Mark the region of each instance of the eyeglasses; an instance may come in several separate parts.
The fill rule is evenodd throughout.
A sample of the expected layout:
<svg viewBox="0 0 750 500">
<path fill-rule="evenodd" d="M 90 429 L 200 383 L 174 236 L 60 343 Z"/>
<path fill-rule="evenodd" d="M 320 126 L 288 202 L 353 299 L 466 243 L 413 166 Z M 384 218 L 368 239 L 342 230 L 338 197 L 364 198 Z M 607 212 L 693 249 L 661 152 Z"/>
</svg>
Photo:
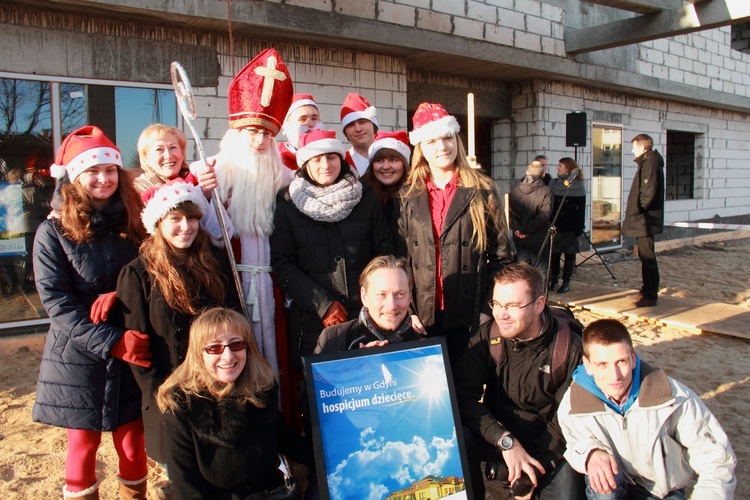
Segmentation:
<svg viewBox="0 0 750 500">
<path fill-rule="evenodd" d="M 268 139 L 274 136 L 268 131 L 264 129 L 256 128 L 246 128 L 244 129 L 250 136 L 250 137 L 254 139 L 258 136 L 262 136 L 263 139 Z"/>
<path fill-rule="evenodd" d="M 247 343 L 243 340 L 237 340 L 239 341 L 234 341 L 228 344 L 211 344 L 204 347 L 203 349 L 207 354 L 214 355 L 222 355 L 227 347 L 234 352 L 242 351 L 247 349 Z"/>
<path fill-rule="evenodd" d="M 536 301 L 538 297 L 530 302 L 524 305 L 514 304 L 501 304 L 491 299 L 488 303 L 491 309 L 504 309 L 509 312 L 513 312 L 527 307 L 532 304 Z"/>
</svg>

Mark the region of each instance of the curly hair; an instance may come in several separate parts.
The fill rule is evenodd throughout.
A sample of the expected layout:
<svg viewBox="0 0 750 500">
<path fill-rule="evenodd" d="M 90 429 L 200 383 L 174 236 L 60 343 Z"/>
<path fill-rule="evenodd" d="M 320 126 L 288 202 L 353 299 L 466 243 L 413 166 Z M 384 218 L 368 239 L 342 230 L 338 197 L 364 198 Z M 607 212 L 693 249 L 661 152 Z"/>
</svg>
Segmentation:
<svg viewBox="0 0 750 500">
<path fill-rule="evenodd" d="M 93 199 L 87 194 L 78 180 L 70 182 L 66 176 L 61 182 L 60 189 L 62 204 L 60 211 L 60 219 L 64 236 L 75 243 L 79 244 L 92 241 L 95 235 L 91 225 L 90 215 L 94 208 Z M 113 197 L 118 196 L 123 203 L 126 214 L 120 237 L 138 244 L 147 236 L 140 217 L 143 206 L 143 202 L 133 186 L 132 179 L 122 168 L 118 166 L 118 187 Z"/>
<path fill-rule="evenodd" d="M 198 314 L 202 307 L 195 292 L 201 288 L 217 303 L 223 303 L 227 284 L 220 270 L 219 262 L 212 255 L 209 237 L 201 226 L 190 248 L 184 249 L 176 249 L 164 237 L 160 229 L 163 218 L 157 224 L 157 230 L 142 243 L 140 253 L 144 266 L 154 277 L 155 285 L 159 287 L 169 307 L 179 312 L 194 315 Z M 178 205 L 172 210 L 191 219 L 200 219 L 202 212 L 194 203 L 188 201 Z"/>
<path fill-rule="evenodd" d="M 230 397 L 237 397 L 259 408 L 265 408 L 264 393 L 273 388 L 276 382 L 272 367 L 262 356 L 257 348 L 251 326 L 245 317 L 233 310 L 224 308 L 213 308 L 204 312 L 193 321 L 189 334 L 189 343 L 185 361 L 177 367 L 159 388 L 156 395 L 157 404 L 162 412 L 178 410 L 181 406 L 178 397 L 178 390 L 186 397 L 205 397 L 206 393 L 216 399 Z M 215 380 L 207 370 L 203 358 L 203 348 L 224 332 L 240 335 L 247 345 L 247 358 L 243 370 L 233 383 L 224 384 Z"/>
</svg>

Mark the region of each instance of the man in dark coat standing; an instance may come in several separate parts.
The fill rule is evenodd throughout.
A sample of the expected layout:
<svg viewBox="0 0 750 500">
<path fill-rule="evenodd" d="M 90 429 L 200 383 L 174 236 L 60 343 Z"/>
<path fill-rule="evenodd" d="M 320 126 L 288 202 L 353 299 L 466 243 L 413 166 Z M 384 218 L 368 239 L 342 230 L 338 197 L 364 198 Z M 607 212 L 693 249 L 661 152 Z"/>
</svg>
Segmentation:
<svg viewBox="0 0 750 500">
<path fill-rule="evenodd" d="M 547 269 L 549 257 L 549 248 L 546 239 L 551 217 L 553 197 L 552 190 L 544 184 L 542 177 L 544 173 L 543 164 L 539 161 L 532 161 L 527 168 L 526 175 L 522 182 L 510 191 L 511 224 L 516 248 L 518 253 L 517 262 L 527 262 L 543 272 Z M 545 244 L 544 252 L 539 252 Z"/>
<path fill-rule="evenodd" d="M 657 304 L 660 277 L 654 247 L 654 236 L 663 232 L 664 214 L 664 161 L 659 152 L 653 149 L 653 139 L 645 134 L 639 134 L 632 139 L 632 149 L 638 168 L 635 174 L 627 202 L 625 218 L 622 229 L 622 235 L 636 237 L 639 258 L 642 264 L 642 278 L 643 284 L 640 292 L 632 296 L 635 307 L 651 307 Z"/>
</svg>

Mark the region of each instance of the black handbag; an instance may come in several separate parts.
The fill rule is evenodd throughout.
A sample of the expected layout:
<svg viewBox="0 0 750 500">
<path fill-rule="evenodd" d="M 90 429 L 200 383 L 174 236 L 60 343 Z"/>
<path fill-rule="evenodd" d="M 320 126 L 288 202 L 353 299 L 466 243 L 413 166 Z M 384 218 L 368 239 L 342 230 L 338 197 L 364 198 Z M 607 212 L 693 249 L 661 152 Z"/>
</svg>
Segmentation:
<svg viewBox="0 0 750 500">
<path fill-rule="evenodd" d="M 284 485 L 278 487 L 267 491 L 264 494 L 265 499 L 270 500 L 301 500 L 301 496 L 299 486 L 292 475 L 290 466 L 287 459 L 283 454 L 278 454 L 281 461 L 279 468 L 284 475 Z"/>
</svg>

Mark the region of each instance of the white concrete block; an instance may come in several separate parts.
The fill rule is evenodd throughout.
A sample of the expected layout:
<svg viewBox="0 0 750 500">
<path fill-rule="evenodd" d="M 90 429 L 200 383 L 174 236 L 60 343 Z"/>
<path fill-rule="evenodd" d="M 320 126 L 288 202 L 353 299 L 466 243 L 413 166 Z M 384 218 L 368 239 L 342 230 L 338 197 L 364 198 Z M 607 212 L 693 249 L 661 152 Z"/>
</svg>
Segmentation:
<svg viewBox="0 0 750 500">
<path fill-rule="evenodd" d="M 516 29 L 515 33 L 514 46 L 518 48 L 529 50 L 537 52 L 541 51 L 541 37 L 538 35 L 521 31 Z"/>
<path fill-rule="evenodd" d="M 429 9 L 430 5 L 430 0 L 395 0 L 396 3 L 422 8 Z"/>
<path fill-rule="evenodd" d="M 564 17 L 564 11 L 561 7 L 547 3 L 541 3 L 541 16 L 555 23 L 563 23 Z"/>
<path fill-rule="evenodd" d="M 434 12 L 429 10 L 421 9 L 417 9 L 417 27 L 423 29 L 445 33 L 450 33 L 452 30 L 451 16 L 447 14 Z"/>
<path fill-rule="evenodd" d="M 679 65 L 679 60 L 678 56 L 672 54 L 666 53 L 664 56 L 664 65 L 671 68 L 677 68 Z"/>
<path fill-rule="evenodd" d="M 375 0 L 336 0 L 334 11 L 342 14 L 371 19 L 376 19 L 376 4 Z"/>
<path fill-rule="evenodd" d="M 432 0 L 432 10 L 439 12 L 443 12 L 449 14 L 457 16 L 466 16 L 465 4 L 465 0 Z"/>
<path fill-rule="evenodd" d="M 521 30 L 525 30 L 525 20 L 523 14 L 509 9 L 498 8 L 498 18 L 497 22 L 499 25 Z"/>
<path fill-rule="evenodd" d="M 684 72 L 681 70 L 674 68 L 669 68 L 669 80 L 674 81 L 682 83 L 684 80 Z"/>
<path fill-rule="evenodd" d="M 408 26 L 415 26 L 415 7 L 387 2 L 383 0 L 378 0 L 378 19 L 379 21 Z"/>
<path fill-rule="evenodd" d="M 453 35 L 482 40 L 484 39 L 484 28 L 485 24 L 481 22 L 461 17 L 454 17 L 454 28 Z"/>
<path fill-rule="evenodd" d="M 543 18 L 529 15 L 526 15 L 526 28 L 528 32 L 538 34 L 542 36 L 551 36 L 552 33 L 551 28 L 551 22 Z"/>
<path fill-rule="evenodd" d="M 497 10 L 496 6 L 487 4 L 487 3 L 474 0 L 467 0 L 467 13 L 466 17 L 484 22 L 493 25 L 497 23 Z"/>
<path fill-rule="evenodd" d="M 332 5 L 331 0 L 288 0 L 285 2 L 289 5 L 291 5 L 325 11 L 332 11 Z"/>
<path fill-rule="evenodd" d="M 637 61 L 638 73 L 647 76 L 653 76 L 653 72 L 654 64 L 641 60 Z"/>
<path fill-rule="evenodd" d="M 522 13 L 535 16 L 541 16 L 541 3 L 537 0 L 515 0 L 515 10 Z"/>
<path fill-rule="evenodd" d="M 485 28 L 485 38 L 487 41 L 506 46 L 513 46 L 514 34 L 514 29 L 502 26 L 493 26 L 487 25 Z"/>
</svg>

